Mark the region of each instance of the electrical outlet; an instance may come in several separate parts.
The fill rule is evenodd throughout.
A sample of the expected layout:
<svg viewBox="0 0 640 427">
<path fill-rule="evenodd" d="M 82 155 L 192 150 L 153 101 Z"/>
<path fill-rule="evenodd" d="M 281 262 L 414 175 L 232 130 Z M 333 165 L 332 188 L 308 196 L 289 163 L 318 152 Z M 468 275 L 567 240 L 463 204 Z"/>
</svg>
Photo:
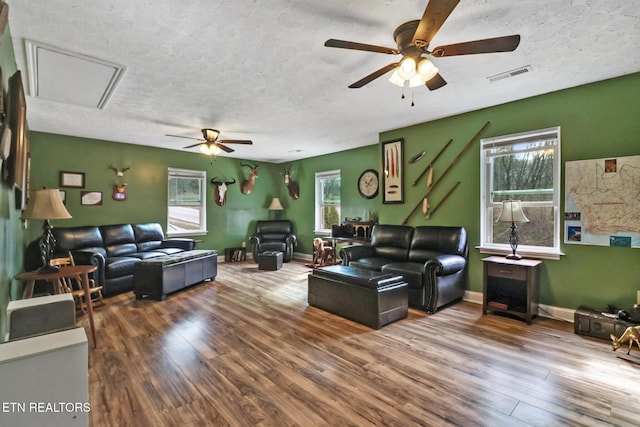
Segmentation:
<svg viewBox="0 0 640 427">
<path fill-rule="evenodd" d="M 640 290 L 638 290 L 637 293 L 637 305 L 640 306 Z"/>
</svg>

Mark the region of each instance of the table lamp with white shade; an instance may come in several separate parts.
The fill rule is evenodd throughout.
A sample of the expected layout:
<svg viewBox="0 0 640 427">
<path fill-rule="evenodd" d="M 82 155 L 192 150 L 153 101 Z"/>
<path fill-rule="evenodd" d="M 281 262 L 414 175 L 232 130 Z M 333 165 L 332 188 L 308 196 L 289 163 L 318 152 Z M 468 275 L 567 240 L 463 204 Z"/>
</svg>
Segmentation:
<svg viewBox="0 0 640 427">
<path fill-rule="evenodd" d="M 39 270 L 41 273 L 58 271 L 58 267 L 51 266 L 51 260 L 55 249 L 56 241 L 52 232 L 52 227 L 49 220 L 54 219 L 67 219 L 72 218 L 63 203 L 58 189 L 47 189 L 31 190 L 27 207 L 22 216 L 23 219 L 37 219 L 44 220 L 43 227 L 43 234 L 40 240 L 39 246 L 43 265 Z"/>
<path fill-rule="evenodd" d="M 511 259 L 518 260 L 522 258 L 521 256 L 516 254 L 516 250 L 518 245 L 518 236 L 516 223 L 525 223 L 530 221 L 524 214 L 520 200 L 509 200 L 503 202 L 502 210 L 496 222 L 502 222 L 511 223 L 511 230 L 509 238 L 509 243 L 512 250 L 512 254 L 506 256 L 507 259 Z"/>
</svg>

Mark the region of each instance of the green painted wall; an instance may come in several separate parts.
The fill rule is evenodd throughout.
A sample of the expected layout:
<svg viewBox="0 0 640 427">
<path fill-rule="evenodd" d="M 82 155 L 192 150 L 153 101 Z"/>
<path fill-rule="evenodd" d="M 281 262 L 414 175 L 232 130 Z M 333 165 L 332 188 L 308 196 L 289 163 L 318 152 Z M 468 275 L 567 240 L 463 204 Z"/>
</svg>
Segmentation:
<svg viewBox="0 0 640 427">
<path fill-rule="evenodd" d="M 15 195 L 13 187 L 8 185 L 4 180 L 0 180 L 0 312 L 0 343 L 6 332 L 6 305 L 12 297 L 12 277 L 21 271 L 23 248 L 23 236 L 20 219 L 21 211 L 15 209 Z M 9 26 L 0 37 L 0 65 L 2 72 L 2 81 L 5 97 L 5 103 L 8 107 L 6 95 L 9 77 L 15 73 L 17 69 L 10 33 Z M 3 161 L 3 177 L 6 165 Z"/>
<path fill-rule="evenodd" d="M 400 223 L 414 206 L 419 203 L 426 192 L 426 182 L 423 178 L 416 188 L 410 185 L 430 160 L 451 137 L 454 141 L 435 165 L 435 180 L 442 173 L 476 132 L 489 120 L 490 124 L 480 137 L 491 137 L 561 125 L 561 162 L 586 159 L 640 155 L 640 73 L 623 77 L 565 90 L 380 134 L 381 141 L 402 137 L 405 141 L 405 159 L 422 150 L 428 150 L 424 160 L 414 165 L 405 164 L 406 178 L 405 204 L 399 205 L 379 205 L 380 221 L 384 223 Z M 600 307 L 610 303 L 628 307 L 636 301 L 636 290 L 640 289 L 640 253 L 638 249 L 572 245 L 562 245 L 561 250 L 566 254 L 560 261 L 545 260 L 541 280 L 541 303 L 556 306 L 571 308 L 584 304 Z M 430 220 L 425 220 L 419 210 L 409 221 L 409 225 L 464 225 L 469 233 L 471 248 L 479 244 L 479 175 L 479 142 L 476 142 L 433 191 L 429 198 L 432 205 L 440 200 L 447 190 L 460 180 L 460 186 Z M 482 257 L 487 256 L 472 248 L 470 256 L 470 290 L 482 291 Z M 562 209 L 564 206 L 564 178 L 562 184 Z"/>
<path fill-rule="evenodd" d="M 248 177 L 248 168 L 240 166 L 247 161 L 222 157 L 213 160 L 201 154 L 105 141 L 36 132 L 31 132 L 32 155 L 31 188 L 59 188 L 59 171 L 85 172 L 85 189 L 66 188 L 66 205 L 73 219 L 51 221 L 54 227 L 144 222 L 159 222 L 166 231 L 167 169 L 171 167 L 207 171 L 207 236 L 192 236 L 203 241 L 197 247 L 217 250 L 222 254 L 225 247 L 240 245 L 251 233 L 255 219 L 269 219 L 268 206 L 273 196 L 283 197 L 285 188 L 274 164 L 260 163 L 259 174 L 252 195 L 243 195 L 240 190 L 240 182 Z M 214 187 L 208 181 L 215 176 L 229 181 L 235 178 L 237 182 L 229 187 L 227 194 L 227 202 L 223 207 L 214 203 Z M 102 191 L 104 203 L 100 206 L 82 206 L 80 201 L 81 191 Z M 112 200 L 112 187 L 118 179 L 127 183 L 128 200 L 124 201 Z M 39 238 L 41 231 L 41 222 L 30 222 L 27 233 L 27 242 Z M 110 165 L 121 169 L 127 166 L 131 167 L 122 178 L 117 178 Z"/>
</svg>

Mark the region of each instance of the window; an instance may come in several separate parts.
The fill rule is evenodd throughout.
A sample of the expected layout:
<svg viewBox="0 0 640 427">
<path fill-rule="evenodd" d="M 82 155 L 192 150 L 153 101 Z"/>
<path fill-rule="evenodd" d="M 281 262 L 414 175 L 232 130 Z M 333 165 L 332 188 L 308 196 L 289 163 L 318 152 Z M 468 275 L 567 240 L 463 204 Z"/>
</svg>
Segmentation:
<svg viewBox="0 0 640 427">
<path fill-rule="evenodd" d="M 175 236 L 178 235 L 193 235 L 206 233 L 206 171 L 199 171 L 169 168 L 168 173 L 168 219 L 167 234 Z"/>
<path fill-rule="evenodd" d="M 524 213 L 530 222 L 518 224 L 518 254 L 529 254 L 540 257 L 559 258 L 560 252 L 560 127 L 546 129 L 485 139 L 481 140 L 481 239 L 480 248 L 483 252 L 494 253 L 510 253 L 509 240 L 510 224 L 496 222 L 501 210 L 503 201 L 514 200 L 521 200 Z"/>
<path fill-rule="evenodd" d="M 316 207 L 315 218 L 315 231 L 318 233 L 331 233 L 331 229 L 332 225 L 340 224 L 341 213 L 340 186 L 341 179 L 339 169 L 332 171 L 320 172 L 315 174 L 315 203 Z"/>
</svg>

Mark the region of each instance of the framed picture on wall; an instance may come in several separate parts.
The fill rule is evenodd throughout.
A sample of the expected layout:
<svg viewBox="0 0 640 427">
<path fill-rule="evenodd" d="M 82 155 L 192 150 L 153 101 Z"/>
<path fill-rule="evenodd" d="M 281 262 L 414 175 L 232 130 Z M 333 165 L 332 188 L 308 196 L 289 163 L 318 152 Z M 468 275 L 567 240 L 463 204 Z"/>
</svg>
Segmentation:
<svg viewBox="0 0 640 427">
<path fill-rule="evenodd" d="M 81 205 L 86 206 L 97 206 L 102 205 L 102 192 L 96 191 L 81 191 Z"/>
<path fill-rule="evenodd" d="M 60 187 L 80 188 L 84 188 L 85 184 L 85 174 L 80 172 L 60 171 L 60 175 L 59 179 L 60 183 Z"/>
<path fill-rule="evenodd" d="M 387 204 L 400 203 L 404 203 L 404 190 L 403 186 L 404 178 L 403 149 L 403 138 L 382 143 L 382 158 L 383 172 L 382 177 L 383 187 L 383 203 Z"/>
<path fill-rule="evenodd" d="M 8 94 L 9 102 L 8 121 L 11 131 L 11 148 L 8 161 L 9 165 L 9 184 L 12 185 L 22 192 L 26 191 L 26 166 L 28 149 L 27 145 L 26 118 L 26 103 L 20 71 L 16 71 L 16 73 L 9 78 L 9 85 Z"/>
</svg>

